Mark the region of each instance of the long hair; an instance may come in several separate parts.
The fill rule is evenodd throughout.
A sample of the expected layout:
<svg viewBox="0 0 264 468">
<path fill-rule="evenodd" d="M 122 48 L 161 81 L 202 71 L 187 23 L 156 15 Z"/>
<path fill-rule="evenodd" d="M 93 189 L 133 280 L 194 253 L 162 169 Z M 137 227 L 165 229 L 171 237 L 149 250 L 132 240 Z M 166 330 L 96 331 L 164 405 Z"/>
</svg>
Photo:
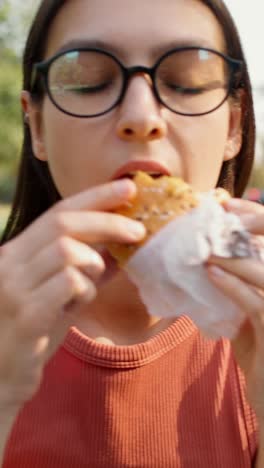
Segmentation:
<svg viewBox="0 0 264 468">
<path fill-rule="evenodd" d="M 240 85 L 243 89 L 242 130 L 243 139 L 241 149 L 237 157 L 229 161 L 224 162 L 221 171 L 217 185 L 225 188 L 233 195 L 238 197 L 242 195 L 246 187 L 253 165 L 255 141 L 255 127 L 251 85 L 250 82 L 245 59 L 237 29 L 229 12 L 222 0 L 200 0 L 211 10 L 222 27 L 226 44 L 226 52 L 229 56 L 243 61 L 245 65 L 241 76 Z M 2 244 L 14 237 L 22 231 L 32 222 L 61 198 L 52 179 L 47 163 L 39 160 L 33 154 L 30 131 L 28 125 L 24 122 L 24 138 L 15 194 L 9 218 L 1 240 Z M 42 0 L 41 4 L 33 21 L 26 44 L 23 61 L 23 89 L 30 91 L 33 67 L 34 63 L 42 60 L 45 54 L 46 40 L 51 23 L 61 7 L 65 4 L 67 0 Z M 236 100 L 236 94 L 231 98 Z"/>
<path fill-rule="evenodd" d="M 227 8 L 222 0 L 202 0 L 203 3 L 209 7 L 216 17 L 221 26 L 224 33 L 227 54 L 232 57 L 244 61 L 244 68 L 241 80 L 240 86 L 243 90 L 242 109 L 242 146 L 238 156 L 229 161 L 224 162 L 221 171 L 217 185 L 226 189 L 234 196 L 238 197 L 242 196 L 249 180 L 254 161 L 255 145 L 255 119 L 251 85 L 247 65 L 238 32 L 233 20 Z M 235 89 L 234 99 L 240 99 L 235 95 L 237 91 Z"/>
</svg>

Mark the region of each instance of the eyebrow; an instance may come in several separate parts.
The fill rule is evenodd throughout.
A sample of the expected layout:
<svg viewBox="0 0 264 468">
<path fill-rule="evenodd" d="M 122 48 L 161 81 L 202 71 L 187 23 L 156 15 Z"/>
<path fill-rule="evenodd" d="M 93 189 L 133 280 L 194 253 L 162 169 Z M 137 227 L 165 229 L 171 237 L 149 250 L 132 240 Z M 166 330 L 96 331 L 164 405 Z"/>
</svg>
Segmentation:
<svg viewBox="0 0 264 468">
<path fill-rule="evenodd" d="M 112 44 L 108 42 L 96 39 L 75 39 L 67 42 L 60 48 L 57 51 L 58 53 L 77 48 L 97 48 L 109 52 L 118 57 L 124 59 L 128 58 L 129 52 L 122 47 L 117 45 Z M 194 39 L 188 39 L 176 40 L 165 43 L 161 45 L 155 46 L 150 50 L 150 54 L 152 58 L 161 56 L 168 51 L 175 48 L 188 47 L 199 47 L 203 48 L 216 49 L 213 45 L 208 42 L 203 38 L 196 38 Z"/>
</svg>

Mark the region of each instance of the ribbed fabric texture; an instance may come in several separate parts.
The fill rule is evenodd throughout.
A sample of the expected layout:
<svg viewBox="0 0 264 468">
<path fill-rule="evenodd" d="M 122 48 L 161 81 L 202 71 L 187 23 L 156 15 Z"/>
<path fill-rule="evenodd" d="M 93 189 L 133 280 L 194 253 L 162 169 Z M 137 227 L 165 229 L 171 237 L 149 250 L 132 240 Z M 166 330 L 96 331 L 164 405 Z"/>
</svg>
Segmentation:
<svg viewBox="0 0 264 468">
<path fill-rule="evenodd" d="M 257 432 L 255 416 L 245 399 L 243 377 L 234 362 L 228 341 L 223 340 L 216 342 L 204 340 L 189 319 L 181 317 L 170 327 L 145 343 L 124 347 L 99 344 L 89 339 L 73 328 L 62 346 L 46 367 L 42 384 L 37 394 L 22 410 L 15 424 L 7 448 L 3 468 L 189 468 L 250 468 L 257 444 Z"/>
</svg>

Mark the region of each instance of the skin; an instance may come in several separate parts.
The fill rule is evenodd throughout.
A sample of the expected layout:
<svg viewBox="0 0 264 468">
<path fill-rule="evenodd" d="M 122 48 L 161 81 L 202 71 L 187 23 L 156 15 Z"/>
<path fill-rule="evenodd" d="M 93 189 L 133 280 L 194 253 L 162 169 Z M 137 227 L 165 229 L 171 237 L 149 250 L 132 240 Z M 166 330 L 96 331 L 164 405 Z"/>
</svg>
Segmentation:
<svg viewBox="0 0 264 468">
<path fill-rule="evenodd" d="M 215 257 L 210 260 L 208 267 L 208 275 L 210 280 L 228 297 L 246 313 L 247 318 L 232 343 L 233 350 L 238 363 L 245 374 L 248 398 L 252 405 L 258 418 L 259 428 L 259 443 L 258 454 L 256 462 L 256 468 L 260 468 L 264 466 L 264 403 L 263 399 L 264 387 L 264 374 L 263 370 L 264 350 L 264 293 L 263 289 L 264 281 L 264 272 L 263 263 L 259 262 L 254 259 L 224 259 Z M 257 204 L 238 199 L 232 200 L 226 204 L 226 209 L 240 216 L 245 226 L 251 234 L 262 236 L 264 235 L 264 207 Z"/>
<path fill-rule="evenodd" d="M 108 212 L 135 195 L 135 185 L 130 181 L 108 183 L 114 172 L 125 163 L 133 159 L 149 158 L 161 162 L 175 175 L 181 176 L 199 190 L 207 190 L 215 186 L 223 161 L 236 157 L 241 145 L 241 108 L 236 102 L 228 101 L 217 111 L 202 117 L 185 117 L 174 114 L 156 102 L 148 79 L 143 75 L 136 75 L 131 81 L 124 100 L 120 106 L 103 117 L 91 119 L 78 119 L 67 116 L 57 110 L 46 97 L 40 107 L 33 104 L 28 93 L 22 93 L 23 110 L 28 114 L 35 157 L 48 162 L 55 182 L 64 199 L 42 216 L 19 236 L 3 247 L 0 265 L 0 293 L 3 313 L 0 341 L 0 396 L 7 406 L 18 407 L 34 394 L 40 383 L 43 366 L 63 339 L 70 325 L 75 324 L 90 337 L 114 344 L 132 344 L 144 341 L 166 327 L 168 323 L 147 314 L 134 288 L 122 272 L 118 272 L 105 283 L 105 276 L 112 272 L 108 261 L 97 253 L 99 244 L 107 242 L 136 242 L 145 235 L 141 225 Z M 117 55 L 127 65 L 140 64 L 150 66 L 158 57 L 153 51 L 153 47 L 163 47 L 164 51 L 183 40 L 208 46 L 224 52 L 224 41 L 221 28 L 210 11 L 197 0 L 162 1 L 138 0 L 124 4 L 123 0 L 89 0 L 89 4 L 80 0 L 69 0 L 56 17 L 48 34 L 46 58 L 50 57 L 69 40 L 80 38 L 104 40 L 109 46 L 122 48 Z M 261 296 L 253 289 L 262 285 L 256 283 L 256 266 L 252 260 L 231 261 L 212 259 L 207 271 L 211 280 L 230 297 L 248 312 L 248 320 L 233 345 L 241 367 L 252 370 L 246 374 L 251 400 L 258 413 L 260 420 L 264 421 L 261 394 L 264 384 L 261 363 L 264 357 L 262 316 L 263 304 Z M 245 208 L 258 219 L 264 218 L 262 208 L 257 214 L 252 203 Z M 257 233 L 264 234 L 263 221 L 259 221 Z M 225 276 L 216 275 L 216 265 L 226 272 Z M 231 288 L 228 282 L 230 278 L 238 287 Z M 243 290 L 243 303 L 237 295 Z M 120 290 L 127 292 L 120 298 Z M 9 343 L 15 343 L 16 352 Z M 135 227 L 142 230 L 136 235 Z M 260 278 L 264 275 L 259 266 Z"/>
<path fill-rule="evenodd" d="M 215 187 L 223 161 L 235 157 L 239 151 L 241 143 L 240 121 L 241 113 L 239 105 L 227 102 L 215 112 L 199 118 L 193 118 L 176 115 L 157 102 L 153 94 L 151 84 L 144 75 L 138 74 L 130 82 L 125 98 L 120 106 L 104 116 L 91 119 L 80 119 L 67 116 L 56 109 L 47 97 L 40 108 L 33 105 L 28 94 L 24 92 L 22 99 L 24 109 L 29 115 L 34 152 L 36 157 L 48 163 L 59 192 L 66 197 L 109 181 L 115 172 L 128 161 L 138 159 L 149 159 L 162 162 L 173 175 L 181 176 L 199 190 L 206 190 Z M 48 36 L 45 58 L 49 58 L 70 41 L 78 39 L 94 39 L 104 41 L 108 49 L 118 49 L 116 56 L 127 66 L 138 64 L 150 66 L 166 51 L 184 41 L 194 44 L 204 45 L 224 52 L 224 40 L 221 28 L 208 8 L 197 0 L 156 2 L 136 0 L 131 6 L 119 0 L 105 0 L 84 2 L 80 0 L 68 2 L 59 12 L 53 23 Z M 131 344 L 145 340 L 168 325 L 167 321 L 160 322 L 158 318 L 149 317 L 139 300 L 137 292 L 121 272 L 98 296 L 91 309 L 87 308 L 78 324 L 82 331 L 96 339 L 102 337 L 116 344 Z M 127 290 L 127 294 L 120 298 L 119 290 Z M 109 20 L 114 14 L 114 26 Z M 153 51 L 159 47 L 159 53 Z"/>
<path fill-rule="evenodd" d="M 264 405 L 263 399 L 264 381 L 263 363 L 264 355 L 264 317 L 263 313 L 264 307 L 264 293 L 263 289 L 264 279 L 264 271 L 263 264 L 255 259 L 224 259 L 217 257 L 212 257 L 208 265 L 208 274 L 210 279 L 220 290 L 243 310 L 246 314 L 247 318 L 234 340 L 232 344 L 235 356 L 239 364 L 244 371 L 246 378 L 248 396 L 259 418 L 261 438 L 263 441 Z M 264 207 L 257 204 L 242 200 L 236 199 L 226 202 L 226 209 L 236 214 L 240 217 L 248 231 L 255 235 L 264 236 Z M 261 461 L 258 466 L 263 466 L 264 458 L 263 443 L 260 452 Z"/>
<path fill-rule="evenodd" d="M 237 154 L 241 141 L 240 128 L 240 111 L 238 107 L 231 109 L 227 101 L 217 112 L 198 118 L 185 117 L 174 114 L 155 101 L 149 80 L 140 74 L 132 79 L 123 103 L 109 114 L 92 119 L 75 119 L 59 112 L 46 97 L 42 111 L 31 119 L 35 156 L 48 162 L 55 182 L 61 194 L 67 196 L 108 181 L 116 170 L 126 162 L 132 159 L 149 158 L 163 162 L 173 173 L 183 177 L 199 190 L 207 190 L 215 186 L 223 160 L 230 159 Z M 67 2 L 54 20 L 47 42 L 46 58 L 53 56 L 60 48 L 73 39 L 96 39 L 104 41 L 107 45 L 121 49 L 117 57 L 128 66 L 138 64 L 151 66 L 161 54 L 153 54 L 152 51 L 157 47 L 165 52 L 182 41 L 187 40 L 193 44 L 206 45 L 220 51 L 224 51 L 224 41 L 221 29 L 211 12 L 197 0 L 172 2 L 168 0 L 164 3 L 137 0 L 130 6 L 119 0 L 105 0 L 84 2 L 80 0 Z M 108 18 L 114 16 L 115 29 Z M 132 136 L 124 132 L 128 128 L 132 130 Z M 157 129 L 155 135 L 150 134 L 153 129 Z"/>
<path fill-rule="evenodd" d="M 61 114 L 46 97 L 40 107 L 33 104 L 28 93 L 22 92 L 22 109 L 28 114 L 35 157 L 48 163 L 55 182 L 64 199 L 42 216 L 20 235 L 2 248 L 0 263 L 1 330 L 0 335 L 0 402 L 3 412 L 0 443 L 0 458 L 3 453 L 6 439 L 17 413 L 25 401 L 33 396 L 41 381 L 43 366 L 65 337 L 69 326 L 74 325 L 93 339 L 113 344 L 131 344 L 142 342 L 168 326 L 168 322 L 149 316 L 140 301 L 137 292 L 122 272 L 115 272 L 111 280 L 104 281 L 114 272 L 107 259 L 99 254 L 98 244 L 109 242 L 137 242 L 145 235 L 141 225 L 108 212 L 135 195 L 135 185 L 130 181 L 108 183 L 115 171 L 125 163 L 133 159 L 149 158 L 163 163 L 173 175 L 181 176 L 199 190 L 207 190 L 215 186 L 223 161 L 236 157 L 241 145 L 241 110 L 238 103 L 229 100 L 217 111 L 202 117 L 183 117 L 172 113 L 156 102 L 148 78 L 140 74 L 132 78 L 123 103 L 119 107 L 103 117 L 91 119 L 78 119 Z M 51 56 L 68 41 L 74 39 L 101 39 L 109 46 L 121 49 L 116 55 L 127 65 L 152 65 L 158 57 L 153 48 L 162 46 L 164 52 L 183 40 L 224 51 L 224 40 L 221 28 L 208 8 L 197 0 L 158 1 L 148 0 L 128 2 L 121 0 L 69 0 L 55 18 L 47 38 L 46 58 Z M 264 341 L 263 298 L 264 268 L 253 259 L 231 260 L 212 258 L 207 266 L 209 279 L 247 313 L 247 319 L 232 345 L 239 364 L 245 372 L 249 397 L 260 422 L 260 446 L 257 467 L 264 466 L 263 444 L 264 408 L 263 402 L 264 384 Z M 235 212 L 244 218 L 250 231 L 264 236 L 264 209 L 251 203 L 239 201 L 226 204 L 226 209 Z"/>
</svg>

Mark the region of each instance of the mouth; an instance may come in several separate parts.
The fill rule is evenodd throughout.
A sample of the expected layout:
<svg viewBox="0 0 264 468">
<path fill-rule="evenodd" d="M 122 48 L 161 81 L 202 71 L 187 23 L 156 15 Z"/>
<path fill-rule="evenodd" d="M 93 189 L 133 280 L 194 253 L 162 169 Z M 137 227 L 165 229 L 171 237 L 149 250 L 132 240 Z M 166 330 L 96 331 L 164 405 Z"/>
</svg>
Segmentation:
<svg viewBox="0 0 264 468">
<path fill-rule="evenodd" d="M 165 165 L 156 161 L 146 160 L 135 160 L 129 162 L 125 164 L 116 171 L 110 180 L 116 180 L 124 178 L 128 178 L 133 179 L 135 175 L 138 171 L 142 171 L 147 173 L 149 175 L 154 178 L 158 178 L 164 175 L 170 176 L 172 174 Z"/>
</svg>

